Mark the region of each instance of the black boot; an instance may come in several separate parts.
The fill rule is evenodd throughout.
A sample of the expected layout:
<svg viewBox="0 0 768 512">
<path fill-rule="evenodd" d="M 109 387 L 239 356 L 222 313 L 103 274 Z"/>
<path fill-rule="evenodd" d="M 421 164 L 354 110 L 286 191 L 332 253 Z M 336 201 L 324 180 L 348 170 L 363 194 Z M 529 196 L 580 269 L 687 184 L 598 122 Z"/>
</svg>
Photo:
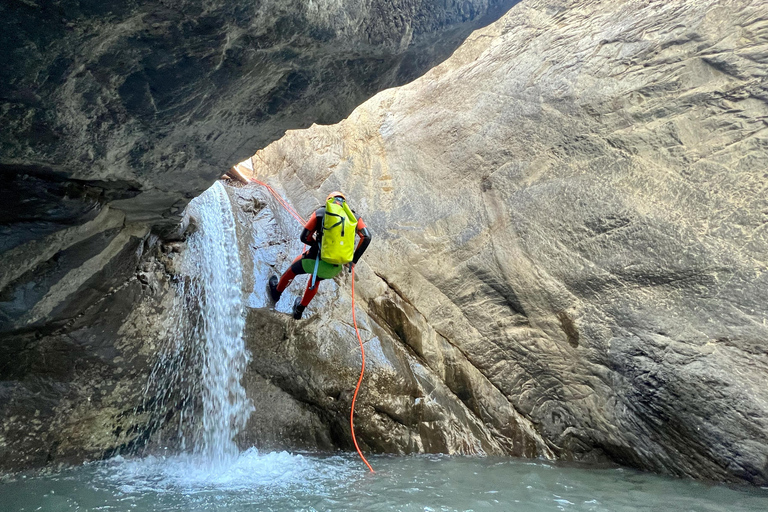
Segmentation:
<svg viewBox="0 0 768 512">
<path fill-rule="evenodd" d="M 272 275 L 269 279 L 268 286 L 271 298 L 274 303 L 278 302 L 281 296 L 281 292 L 277 291 L 278 280 L 279 282 L 277 275 Z"/>
<path fill-rule="evenodd" d="M 301 305 L 301 299 L 297 298 L 294 303 L 293 310 L 293 316 L 296 320 L 301 319 L 303 313 L 305 309 L 305 306 Z"/>
</svg>

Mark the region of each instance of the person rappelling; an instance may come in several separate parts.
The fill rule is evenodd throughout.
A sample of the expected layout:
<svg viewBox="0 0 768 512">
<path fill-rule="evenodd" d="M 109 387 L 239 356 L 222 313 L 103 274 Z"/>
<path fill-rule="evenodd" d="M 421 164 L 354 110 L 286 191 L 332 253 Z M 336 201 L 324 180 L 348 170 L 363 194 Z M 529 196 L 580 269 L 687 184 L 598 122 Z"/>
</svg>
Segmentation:
<svg viewBox="0 0 768 512">
<path fill-rule="evenodd" d="M 303 297 L 294 302 L 293 317 L 300 320 L 304 310 L 317 292 L 319 281 L 335 277 L 341 272 L 345 263 L 349 266 L 351 278 L 352 322 L 361 352 L 361 370 L 353 395 L 350 411 L 350 428 L 354 445 L 358 454 L 370 471 L 375 472 L 365 457 L 356 440 L 354 425 L 355 402 L 363 379 L 365 367 L 365 349 L 356 320 L 355 305 L 355 266 L 367 248 L 371 240 L 371 235 L 362 219 L 358 219 L 346 203 L 346 198 L 341 192 L 335 191 L 327 196 L 325 206 L 317 209 L 308 221 L 304 221 L 291 205 L 284 200 L 270 185 L 255 178 L 243 178 L 265 187 L 280 204 L 297 220 L 305 226 L 299 238 L 310 248 L 295 259 L 279 280 L 276 275 L 272 275 L 268 281 L 269 294 L 276 304 L 279 300 L 282 293 L 297 275 L 312 273 Z M 358 245 L 354 249 L 355 235 L 361 237 Z"/>
<path fill-rule="evenodd" d="M 277 303 L 285 290 L 297 275 L 311 274 L 303 296 L 295 300 L 293 307 L 293 317 L 297 320 L 301 318 L 304 311 L 316 294 L 321 281 L 335 277 L 347 266 L 351 272 L 367 248 L 371 240 L 371 235 L 362 218 L 357 218 L 348 205 L 344 194 L 336 190 L 327 196 L 325 204 L 314 212 L 306 223 L 300 237 L 301 241 L 310 248 L 297 257 L 279 279 L 276 275 L 272 275 L 267 282 L 272 300 Z M 361 239 L 355 248 L 355 235 Z"/>
</svg>

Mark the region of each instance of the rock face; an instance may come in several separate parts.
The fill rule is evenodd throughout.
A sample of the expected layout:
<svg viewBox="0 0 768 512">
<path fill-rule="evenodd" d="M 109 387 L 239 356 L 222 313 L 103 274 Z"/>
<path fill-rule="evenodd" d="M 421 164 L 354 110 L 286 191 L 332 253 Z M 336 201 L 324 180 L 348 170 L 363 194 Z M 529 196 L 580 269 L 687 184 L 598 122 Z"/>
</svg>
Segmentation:
<svg viewBox="0 0 768 512">
<path fill-rule="evenodd" d="M 353 450 L 349 421 L 350 405 L 362 362 L 351 316 L 351 277 L 347 275 L 322 283 L 318 295 L 305 313 L 307 320 L 296 321 L 289 315 L 294 299 L 303 293 L 307 278 L 300 277 L 285 291 L 275 310 L 266 292 L 267 280 L 272 273 L 281 273 L 304 247 L 297 239 L 302 227 L 279 206 L 264 189 L 251 187 L 230 190 L 239 215 L 241 260 L 246 268 L 245 288 L 249 291 L 246 342 L 253 355 L 245 380 L 245 387 L 256 408 L 239 440 L 241 445 L 270 449 Z M 366 377 L 356 406 L 355 427 L 363 450 L 388 453 L 437 453 L 536 456 L 552 457 L 552 452 L 527 419 L 517 413 L 506 398 L 451 343 L 435 331 L 414 307 L 381 279 L 373 277 L 358 282 L 378 298 L 362 310 L 357 302 L 358 320 L 366 350 Z"/>
<path fill-rule="evenodd" d="M 40 2 L 27 0 L 0 5 L 0 212 L 0 353 L 2 357 L 0 405 L 0 467 L 22 467 L 54 461 L 93 458 L 125 444 L 125 428 L 94 417 L 93 428 L 117 433 L 95 442 L 77 415 L 66 416 L 74 404 L 89 404 L 98 414 L 111 407 L 118 416 L 137 407 L 138 392 L 146 382 L 148 350 L 163 337 L 166 308 L 174 297 L 169 275 L 155 253 L 160 250 L 154 233 L 167 240 L 179 236 L 177 227 L 184 206 L 236 162 L 281 136 L 286 129 L 337 121 L 377 91 L 412 80 L 450 54 L 472 30 L 499 17 L 515 0 L 427 1 L 317 2 L 194 0 L 131 2 L 108 0 L 96 2 L 61 0 Z M 156 282 L 142 268 L 161 267 Z M 92 395 L 103 380 L 106 387 L 96 400 Z M 122 390 L 113 401 L 105 400 L 113 388 Z"/>
<path fill-rule="evenodd" d="M 767 105 L 768 23 L 762 1 L 681 0 L 677 2 L 526 0 L 494 24 L 474 33 L 446 62 L 401 89 L 381 92 L 338 125 L 291 132 L 255 155 L 254 168 L 306 215 L 330 190 L 343 188 L 374 233 L 374 242 L 357 270 L 356 301 L 369 365 L 356 416 L 357 436 L 365 450 L 398 452 L 501 453 L 593 461 L 611 460 L 654 471 L 720 480 L 768 484 L 768 284 Z M 337 120 L 372 92 L 414 77 L 453 49 L 470 25 L 501 4 L 477 3 L 359 3 L 239 3 L 198 1 L 158 4 L 17 3 L 3 9 L 3 76 L 2 189 L 1 349 L 0 466 L 16 468 L 98 457 L 143 444 L 174 412 L 173 399 L 159 412 L 141 398 L 155 346 L 167 337 L 169 308 L 173 305 L 174 248 L 150 235 L 150 228 L 168 235 L 185 203 L 245 152 L 276 139 L 287 128 Z M 230 191 L 239 206 L 241 251 L 250 276 L 247 344 L 254 355 L 244 384 L 257 409 L 239 440 L 244 445 L 317 449 L 350 448 L 347 413 L 360 361 L 350 317 L 349 275 L 326 283 L 300 323 L 283 314 L 301 288 L 297 282 L 273 312 L 264 295 L 267 275 L 280 272 L 300 249 L 297 226 L 263 191 L 249 188 Z M 389 5 L 407 17 L 391 17 Z"/>
<path fill-rule="evenodd" d="M 531 426 L 557 458 L 614 461 L 659 472 L 720 480 L 768 484 L 768 183 L 765 162 L 768 155 L 768 19 L 761 1 L 598 2 L 527 0 L 498 21 L 472 35 L 449 60 L 407 86 L 378 94 L 338 125 L 291 132 L 253 157 L 256 175 L 278 187 L 300 212 L 310 212 L 331 189 L 343 189 L 374 233 L 374 241 L 358 269 L 357 300 L 368 317 L 364 331 L 376 362 L 366 393 L 359 435 L 368 446 L 397 451 L 431 449 L 411 428 L 425 407 L 419 398 L 442 386 L 456 407 L 487 428 L 479 445 L 498 447 L 509 418 Z M 340 373 L 352 373 L 358 362 L 349 325 L 345 276 L 323 291 L 309 318 L 296 324 L 254 312 L 250 316 L 251 343 L 268 348 L 256 371 L 320 416 L 336 413 L 341 390 L 349 390 L 354 375 L 344 376 L 344 387 L 325 379 L 327 365 L 341 365 Z M 328 444 L 320 434 L 307 444 Z M 394 434 L 381 440 L 383 428 Z"/>
<path fill-rule="evenodd" d="M 100 2 L 13 2 L 0 8 L 2 108 L 0 114 L 2 125 L 0 164 L 3 174 L 29 174 L 50 179 L 84 180 L 95 186 L 132 191 L 135 197 L 115 200 L 115 206 L 126 212 L 130 220 L 174 227 L 185 204 L 234 164 L 281 136 L 286 129 L 338 121 L 376 91 L 411 80 L 450 54 L 469 32 L 514 5 L 514 0 L 482 0 L 436 3 L 417 0 L 360 2 L 257 1 L 193 0 L 134 2 L 107 0 Z"/>
<path fill-rule="evenodd" d="M 0 170 L 3 182 L 2 243 L 0 250 L 4 261 L 31 260 L 4 270 L 0 290 L 12 297 L 0 302 L 0 332 L 41 325 L 60 319 L 47 311 L 62 301 L 38 307 L 37 298 L 20 290 L 32 282 L 25 274 L 72 245 L 126 223 L 148 227 L 167 237 L 176 230 L 184 206 L 231 166 L 282 135 L 286 129 L 339 120 L 376 91 L 411 80 L 448 55 L 473 28 L 501 13 L 513 1 L 448 2 L 438 7 L 427 1 L 377 2 L 359 6 L 357 2 L 230 2 L 218 0 L 190 0 L 175 2 L 56 2 L 16 2 L 0 8 L 1 57 Z M 92 241 L 71 268 L 102 253 L 104 241 Z M 51 287 L 38 283 L 34 284 L 43 294 Z M 26 312 L 34 308 L 47 310 L 40 314 Z M 82 278 L 94 273 L 83 268 Z"/>
<path fill-rule="evenodd" d="M 143 395 L 156 354 L 173 327 L 169 313 L 177 299 L 172 281 L 174 259 L 180 246 L 160 244 L 156 237 L 142 238 L 141 233 L 97 234 L 107 247 L 117 245 L 120 252 L 95 278 L 86 282 L 83 296 L 94 295 L 94 301 L 60 326 L 41 329 L 29 329 L 3 335 L 0 345 L 0 357 L 3 362 L 0 386 L 0 468 L 13 470 L 94 459 L 143 445 L 154 431 L 162 426 L 152 416 L 172 415 L 174 403 L 164 410 L 149 407 Z M 64 266 L 72 257 L 73 249 L 63 251 L 54 261 Z M 69 306 L 73 312 L 83 304 L 73 303 Z M 101 280 L 104 275 L 113 275 L 114 279 Z M 51 265 L 51 273 L 57 271 L 56 265 Z"/>
</svg>

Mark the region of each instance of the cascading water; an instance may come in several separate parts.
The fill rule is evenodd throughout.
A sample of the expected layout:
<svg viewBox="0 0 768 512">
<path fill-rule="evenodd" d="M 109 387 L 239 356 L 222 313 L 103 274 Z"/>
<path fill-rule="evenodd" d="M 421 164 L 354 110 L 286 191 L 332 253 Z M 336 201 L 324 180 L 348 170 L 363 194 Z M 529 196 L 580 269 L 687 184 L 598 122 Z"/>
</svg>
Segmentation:
<svg viewBox="0 0 768 512">
<path fill-rule="evenodd" d="M 244 427 L 252 408 L 241 382 L 249 357 L 243 342 L 245 318 L 242 296 L 242 273 L 237 242 L 235 223 L 229 199 L 222 184 L 217 181 L 211 188 L 190 203 L 190 213 L 198 219 L 198 230 L 190 237 L 187 258 L 190 274 L 198 277 L 201 305 L 199 318 L 202 326 L 198 331 L 203 338 L 204 354 L 202 378 L 203 388 L 203 400 L 202 435 L 194 451 L 215 462 L 235 458 L 238 452 L 232 438 Z"/>
<path fill-rule="evenodd" d="M 161 350 L 147 388 L 148 401 L 152 402 L 156 424 L 150 430 L 158 430 L 170 410 L 176 411 L 181 448 L 186 448 L 190 444 L 185 438 L 192 436 L 193 453 L 204 463 L 218 466 L 233 462 L 239 452 L 232 438 L 244 427 L 253 408 L 241 383 L 249 358 L 243 339 L 245 317 L 242 296 L 242 272 L 237 243 L 235 222 L 226 189 L 217 181 L 212 187 L 190 202 L 186 215 L 196 223 L 196 231 L 189 237 L 187 249 L 182 256 L 179 269 L 183 278 L 179 280 L 177 300 L 170 316 L 169 339 Z"/>
</svg>

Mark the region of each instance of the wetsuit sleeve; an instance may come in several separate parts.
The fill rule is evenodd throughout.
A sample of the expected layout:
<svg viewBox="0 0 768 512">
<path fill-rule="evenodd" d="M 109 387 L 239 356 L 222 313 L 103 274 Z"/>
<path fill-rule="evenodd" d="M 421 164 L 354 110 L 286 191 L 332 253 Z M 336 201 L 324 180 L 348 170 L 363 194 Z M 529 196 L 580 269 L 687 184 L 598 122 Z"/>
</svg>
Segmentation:
<svg viewBox="0 0 768 512">
<path fill-rule="evenodd" d="M 300 240 L 305 244 L 311 247 L 317 247 L 317 242 L 316 237 L 318 221 L 317 220 L 317 212 L 313 212 L 311 216 L 307 222 L 300 236 Z"/>
<path fill-rule="evenodd" d="M 358 218 L 358 221 L 356 233 L 360 238 L 358 245 L 354 253 L 353 259 L 353 263 L 356 264 L 367 248 L 371 240 L 371 236 L 370 232 L 362 219 L 363 218 Z"/>
</svg>

